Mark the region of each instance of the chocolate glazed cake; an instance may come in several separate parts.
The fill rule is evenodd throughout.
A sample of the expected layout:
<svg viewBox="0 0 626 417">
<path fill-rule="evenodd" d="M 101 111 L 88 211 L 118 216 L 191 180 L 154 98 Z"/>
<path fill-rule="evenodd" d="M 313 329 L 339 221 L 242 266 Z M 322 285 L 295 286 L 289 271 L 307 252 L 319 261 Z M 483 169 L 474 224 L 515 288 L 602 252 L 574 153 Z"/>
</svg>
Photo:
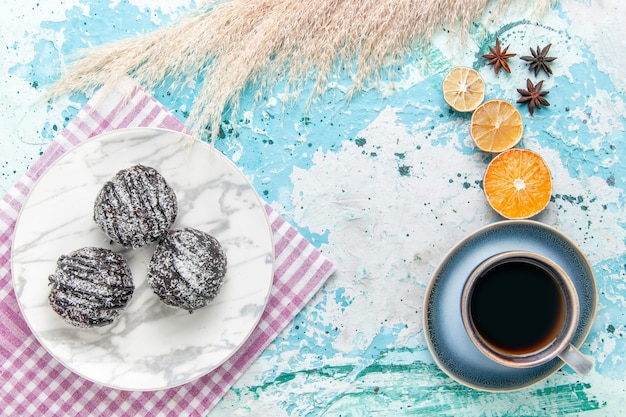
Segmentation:
<svg viewBox="0 0 626 417">
<path fill-rule="evenodd" d="M 163 176 L 153 168 L 141 165 L 137 165 L 130 168 L 119 171 L 114 178 L 106 183 L 97 196 L 94 206 L 94 220 L 103 232 L 114 242 L 130 248 L 138 248 L 156 241 L 171 227 L 178 213 L 178 208 L 176 196 L 173 190 L 167 183 Z"/>
<path fill-rule="evenodd" d="M 91 247 L 85 247 L 66 255 L 61 255 L 57 261 L 57 268 L 54 273 L 49 276 L 49 283 L 51 290 L 49 297 L 49 302 L 53 310 L 69 323 L 78 327 L 87 327 L 104 326 L 112 323 L 126 306 L 134 292 L 134 286 L 130 269 L 126 261 L 121 255 L 106 249 Z"/>
<path fill-rule="evenodd" d="M 227 261 L 225 253 L 219 241 L 214 237 L 201 231 L 191 228 L 168 231 L 159 243 L 148 267 L 148 281 L 155 294 L 166 304 L 184 309 L 190 312 L 207 305 L 218 293 L 223 283 L 227 267 Z"/>
</svg>

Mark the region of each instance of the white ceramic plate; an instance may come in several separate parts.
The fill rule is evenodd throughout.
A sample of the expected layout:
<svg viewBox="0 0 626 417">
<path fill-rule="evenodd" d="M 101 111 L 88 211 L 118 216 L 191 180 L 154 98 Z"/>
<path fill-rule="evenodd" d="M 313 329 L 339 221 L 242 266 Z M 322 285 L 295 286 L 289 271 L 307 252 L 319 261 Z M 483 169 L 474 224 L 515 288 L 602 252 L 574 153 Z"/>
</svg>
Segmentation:
<svg viewBox="0 0 626 417">
<path fill-rule="evenodd" d="M 260 319 L 269 296 L 273 278 L 273 245 L 271 231 L 263 205 L 255 191 L 236 166 L 217 150 L 184 134 L 165 130 L 137 128 L 114 131 L 89 140 L 71 150 L 52 165 L 42 176 L 29 195 L 18 220 L 13 238 L 12 267 L 14 287 L 21 310 L 35 336 L 53 356 L 72 371 L 105 386 L 128 390 L 153 390 L 169 388 L 194 380 L 216 368 L 241 347 Z M 228 269 L 221 292 L 208 306 L 192 313 L 165 305 L 152 292 L 146 281 L 147 265 L 156 245 L 132 250 L 113 245 L 93 222 L 93 206 L 96 195 L 104 183 L 118 171 L 139 163 L 153 167 L 161 173 L 176 192 L 180 211 L 172 228 L 194 227 L 214 235 L 222 244 L 227 254 Z M 64 322 L 48 305 L 48 276 L 55 270 L 57 257 L 85 246 L 111 248 L 123 254 L 129 262 L 136 286 L 135 293 L 129 304 L 115 323 L 107 327 L 87 329 L 76 328 Z"/>
</svg>

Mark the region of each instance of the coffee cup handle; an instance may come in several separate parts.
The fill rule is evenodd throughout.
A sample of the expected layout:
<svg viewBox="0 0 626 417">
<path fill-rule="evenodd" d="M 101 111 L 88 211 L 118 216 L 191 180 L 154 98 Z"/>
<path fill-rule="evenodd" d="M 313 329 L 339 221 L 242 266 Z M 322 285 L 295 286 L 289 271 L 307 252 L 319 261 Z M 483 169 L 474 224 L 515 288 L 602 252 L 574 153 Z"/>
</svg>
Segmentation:
<svg viewBox="0 0 626 417">
<path fill-rule="evenodd" d="M 575 347 L 571 344 L 558 356 L 564 361 L 564 362 L 576 372 L 580 375 L 585 375 L 591 371 L 593 367 L 593 364 L 589 358 L 584 355 Z"/>
</svg>

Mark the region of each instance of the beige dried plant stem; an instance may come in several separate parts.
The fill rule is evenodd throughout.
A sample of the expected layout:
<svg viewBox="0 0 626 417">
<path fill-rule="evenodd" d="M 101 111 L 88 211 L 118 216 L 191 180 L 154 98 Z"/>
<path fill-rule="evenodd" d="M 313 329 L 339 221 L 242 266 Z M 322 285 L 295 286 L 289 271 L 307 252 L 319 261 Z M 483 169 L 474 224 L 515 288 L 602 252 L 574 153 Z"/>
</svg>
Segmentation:
<svg viewBox="0 0 626 417">
<path fill-rule="evenodd" d="M 247 88 L 257 92 L 258 97 L 281 81 L 287 81 L 288 90 L 297 93 L 306 81 L 314 79 L 310 100 L 324 93 L 330 76 L 341 67 L 351 74 L 353 84 L 347 95 L 347 99 L 392 62 L 407 56 L 417 46 L 427 41 L 444 24 L 466 29 L 484 10 L 489 0 L 231 0 L 222 2 L 206 1 L 191 15 L 170 26 L 145 35 L 104 45 L 83 51 L 81 57 L 68 67 L 61 79 L 49 91 L 51 98 L 74 92 L 88 93 L 95 88 L 129 75 L 149 90 L 169 82 L 174 89 L 185 86 L 200 86 L 186 123 L 191 132 L 199 137 L 206 127 L 216 137 L 226 109 L 230 110 L 232 119 L 236 116 L 241 97 Z M 550 1 L 517 1 L 537 7 Z M 515 2 L 511 0 L 500 0 L 498 7 Z"/>
</svg>

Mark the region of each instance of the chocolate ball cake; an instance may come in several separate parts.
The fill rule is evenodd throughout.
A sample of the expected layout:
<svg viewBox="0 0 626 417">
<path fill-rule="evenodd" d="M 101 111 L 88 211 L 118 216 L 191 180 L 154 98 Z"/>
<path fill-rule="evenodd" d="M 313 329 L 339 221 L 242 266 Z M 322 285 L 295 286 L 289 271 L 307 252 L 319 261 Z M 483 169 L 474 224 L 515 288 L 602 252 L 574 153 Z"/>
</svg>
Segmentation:
<svg viewBox="0 0 626 417">
<path fill-rule="evenodd" d="M 166 304 L 193 312 L 197 309 L 206 306 L 218 293 L 223 283 L 227 267 L 227 261 L 225 253 L 219 241 L 214 237 L 204 232 L 191 228 L 169 231 L 159 243 L 152 257 L 148 267 L 148 282 L 155 294 Z"/>
<path fill-rule="evenodd" d="M 156 169 L 141 165 L 137 165 L 118 172 L 113 179 L 104 184 L 96 198 L 94 206 L 94 220 L 101 230 L 114 242 L 130 248 L 138 248 L 156 241 L 171 227 L 178 213 L 178 207 L 175 193 L 163 177 Z"/>
<path fill-rule="evenodd" d="M 134 286 L 131 271 L 125 259 L 119 254 L 107 249 L 92 247 L 84 247 L 69 254 L 58 257 L 56 271 L 48 277 L 51 288 L 49 296 L 49 302 L 53 310 L 69 323 L 78 327 L 87 327 L 104 326 L 112 323 L 126 306 L 134 292 Z"/>
</svg>

